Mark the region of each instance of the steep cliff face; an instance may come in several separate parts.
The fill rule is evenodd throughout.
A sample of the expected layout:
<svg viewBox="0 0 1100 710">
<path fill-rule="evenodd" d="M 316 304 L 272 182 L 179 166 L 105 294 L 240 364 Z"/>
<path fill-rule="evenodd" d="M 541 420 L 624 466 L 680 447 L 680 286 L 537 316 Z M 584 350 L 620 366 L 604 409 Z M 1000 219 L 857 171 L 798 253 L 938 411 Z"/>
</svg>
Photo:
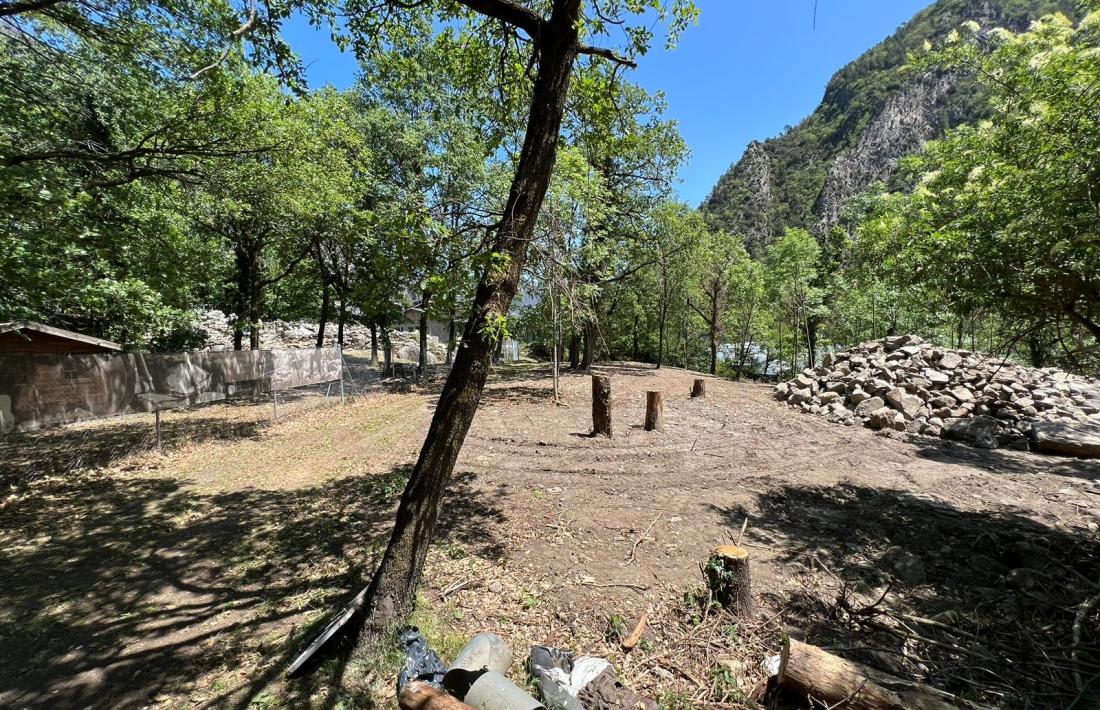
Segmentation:
<svg viewBox="0 0 1100 710">
<path fill-rule="evenodd" d="M 789 226 L 807 227 L 820 235 L 838 223 L 845 202 L 877 181 L 887 182 L 894 176 L 900 158 L 919 149 L 922 143 L 941 134 L 946 128 L 979 119 L 989 114 L 983 94 L 971 81 L 947 76 L 914 76 L 901 72 L 908 53 L 920 50 L 926 40 L 936 40 L 969 19 L 985 27 L 999 26 L 1022 31 L 1032 19 L 1057 10 L 1072 14 L 1073 0 L 940 0 L 913 17 L 893 35 L 839 71 L 828 84 L 822 102 L 809 118 L 775 138 L 750 144 L 743 155 L 718 182 L 701 209 L 712 226 L 743 235 L 750 250 L 758 254 L 771 238 Z"/>
</svg>

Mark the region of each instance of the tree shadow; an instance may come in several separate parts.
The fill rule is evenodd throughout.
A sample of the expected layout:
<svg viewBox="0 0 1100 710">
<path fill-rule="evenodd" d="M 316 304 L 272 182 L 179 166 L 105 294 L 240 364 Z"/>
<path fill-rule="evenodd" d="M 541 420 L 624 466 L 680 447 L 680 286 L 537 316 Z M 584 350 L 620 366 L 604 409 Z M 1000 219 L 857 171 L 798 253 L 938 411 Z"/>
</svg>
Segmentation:
<svg viewBox="0 0 1100 710">
<path fill-rule="evenodd" d="M 71 426 L 24 433 L 13 433 L 0 437 L 0 486 L 22 485 L 39 478 L 107 467 L 135 452 L 156 449 L 156 434 L 153 414 L 132 416 L 115 421 L 99 422 L 90 426 Z M 161 426 L 162 445 L 172 447 L 187 443 L 217 440 L 233 440 L 258 437 L 271 422 L 266 420 L 242 421 L 214 415 L 201 417 L 176 418 L 164 417 Z"/>
<path fill-rule="evenodd" d="M 481 398 L 481 404 L 498 404 L 502 403 L 519 404 L 535 404 L 548 401 L 553 399 L 553 393 L 552 386 L 527 386 L 511 384 L 505 387 L 501 386 L 492 386 L 485 388 Z"/>
<path fill-rule="evenodd" d="M 1072 652 L 1076 611 L 1100 589 L 1100 542 L 1085 529 L 1076 534 L 1035 521 L 1020 510 L 997 512 L 963 511 L 933 498 L 898 490 L 842 485 L 831 487 L 788 486 L 761 496 L 748 537 L 781 549 L 778 560 L 804 582 L 775 602 L 786 609 L 787 623 L 803 630 L 809 641 L 895 674 L 916 678 L 961 696 L 1015 706 L 1063 706 L 1079 696 L 1073 671 L 1100 678 L 1100 620 L 1094 610 L 1079 620 L 1080 650 L 1075 663 Z M 745 511 L 718 508 L 732 529 L 740 527 Z"/>
<path fill-rule="evenodd" d="M 1091 480 L 1100 479 L 1100 461 L 1008 449 L 981 449 L 960 442 L 923 436 L 911 438 L 918 456 L 939 463 L 962 465 L 983 468 L 998 473 L 1048 475 L 1053 474 Z"/>
<path fill-rule="evenodd" d="M 0 504 L 0 566 L 5 572 L 0 598 L 0 707 L 104 707 L 145 706 L 162 694 L 207 707 L 245 706 L 283 673 L 291 657 L 332 610 L 367 582 L 385 544 L 396 503 L 410 471 L 402 466 L 383 475 L 351 476 L 292 491 L 247 490 L 215 494 L 191 491 L 180 480 L 151 477 L 123 478 L 96 472 L 73 472 L 36 481 L 23 495 L 11 495 Z M 491 497 L 480 492 L 471 474 L 453 479 L 438 536 L 474 542 L 480 551 L 499 549 L 488 524 L 502 515 Z M 314 705 L 320 691 L 335 703 L 341 664 L 331 663 L 318 676 L 284 685 L 288 706 Z"/>
</svg>

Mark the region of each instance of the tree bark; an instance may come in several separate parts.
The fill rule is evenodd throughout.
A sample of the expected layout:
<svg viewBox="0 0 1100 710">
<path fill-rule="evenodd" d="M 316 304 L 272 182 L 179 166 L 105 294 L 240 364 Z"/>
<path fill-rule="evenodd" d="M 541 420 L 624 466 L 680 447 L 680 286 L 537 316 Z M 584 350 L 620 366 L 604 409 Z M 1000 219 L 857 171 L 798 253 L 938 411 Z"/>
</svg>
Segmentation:
<svg viewBox="0 0 1100 710">
<path fill-rule="evenodd" d="M 611 381 L 609 376 L 592 375 L 592 408 L 593 436 L 601 435 L 608 438 L 612 438 L 611 397 Z"/>
<path fill-rule="evenodd" d="M 663 418 L 663 399 L 661 391 L 648 391 L 644 424 L 644 430 L 649 431 L 657 430 L 664 431 Z"/>
<path fill-rule="evenodd" d="M 574 370 L 579 369 L 580 358 L 579 354 L 580 346 L 580 336 L 575 330 L 571 336 L 569 348 L 569 352 L 570 368 Z"/>
<path fill-rule="evenodd" d="M 442 496 L 479 403 L 487 379 L 494 342 L 493 325 L 507 314 L 518 287 L 537 218 L 551 180 L 570 78 L 578 51 L 578 33 L 581 0 L 554 0 L 552 14 L 536 34 L 540 55 L 523 146 L 491 251 L 507 256 L 503 267 L 487 267 L 481 275 L 472 304 L 472 310 L 452 368 L 444 384 L 422 450 L 403 493 L 387 548 L 365 596 L 366 615 L 355 654 L 369 657 L 375 641 L 389 635 L 412 609 L 427 552 L 436 528 Z"/>
<path fill-rule="evenodd" d="M 700 378 L 696 378 L 693 382 L 691 393 L 691 398 L 700 398 L 705 397 L 705 386 L 706 382 L 705 379 Z"/>
<path fill-rule="evenodd" d="M 751 590 L 751 572 L 747 550 L 734 545 L 723 545 L 713 551 L 707 563 L 705 570 L 709 589 L 713 592 L 715 599 L 725 608 L 735 615 L 743 616 L 751 613 L 753 605 Z"/>
</svg>

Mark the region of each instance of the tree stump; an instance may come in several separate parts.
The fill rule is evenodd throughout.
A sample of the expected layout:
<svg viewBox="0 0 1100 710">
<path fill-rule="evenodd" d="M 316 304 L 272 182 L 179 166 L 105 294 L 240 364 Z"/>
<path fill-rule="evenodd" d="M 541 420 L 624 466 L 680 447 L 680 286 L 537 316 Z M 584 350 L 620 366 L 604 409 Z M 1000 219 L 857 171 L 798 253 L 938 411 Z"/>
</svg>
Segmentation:
<svg viewBox="0 0 1100 710">
<path fill-rule="evenodd" d="M 723 545 L 713 551 L 704 569 L 708 585 L 714 597 L 722 606 L 735 615 L 746 615 L 751 613 L 753 606 L 751 592 L 751 573 L 748 552 L 743 548 L 733 545 Z"/>
<path fill-rule="evenodd" d="M 705 397 L 705 379 L 699 378 L 694 380 L 691 392 L 691 398 L 696 398 Z"/>
<path fill-rule="evenodd" d="M 648 391 L 644 424 L 644 430 L 649 431 L 657 430 L 664 431 L 663 420 L 663 398 L 661 392 L 657 391 Z"/>
<path fill-rule="evenodd" d="M 982 706 L 918 682 L 902 679 L 841 658 L 814 646 L 787 637 L 781 655 L 777 683 L 785 691 L 803 701 L 809 696 L 831 707 L 843 707 L 849 710 L 943 710 L 963 708 L 979 710 Z"/>
<path fill-rule="evenodd" d="M 592 375 L 592 406 L 593 436 L 601 435 L 612 438 L 611 401 L 611 381 L 609 376 Z"/>
</svg>

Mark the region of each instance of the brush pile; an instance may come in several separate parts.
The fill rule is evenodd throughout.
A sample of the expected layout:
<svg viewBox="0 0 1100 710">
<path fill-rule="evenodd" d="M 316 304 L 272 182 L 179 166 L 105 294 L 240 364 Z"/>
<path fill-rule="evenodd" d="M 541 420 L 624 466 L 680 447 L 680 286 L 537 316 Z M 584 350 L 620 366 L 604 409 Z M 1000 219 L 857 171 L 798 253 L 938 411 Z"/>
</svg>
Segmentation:
<svg viewBox="0 0 1100 710">
<path fill-rule="evenodd" d="M 803 370 L 798 376 L 775 387 L 775 398 L 808 413 L 823 415 L 831 421 L 852 425 L 859 423 L 875 430 L 891 430 L 963 440 L 983 448 L 1007 446 L 1024 450 L 1039 448 L 1082 456 L 1100 456 L 1100 386 L 1095 379 L 1081 377 L 1053 368 L 1031 368 L 975 352 L 937 347 L 914 335 L 897 335 L 865 343 L 845 352 L 826 355 L 818 367 Z"/>
</svg>

